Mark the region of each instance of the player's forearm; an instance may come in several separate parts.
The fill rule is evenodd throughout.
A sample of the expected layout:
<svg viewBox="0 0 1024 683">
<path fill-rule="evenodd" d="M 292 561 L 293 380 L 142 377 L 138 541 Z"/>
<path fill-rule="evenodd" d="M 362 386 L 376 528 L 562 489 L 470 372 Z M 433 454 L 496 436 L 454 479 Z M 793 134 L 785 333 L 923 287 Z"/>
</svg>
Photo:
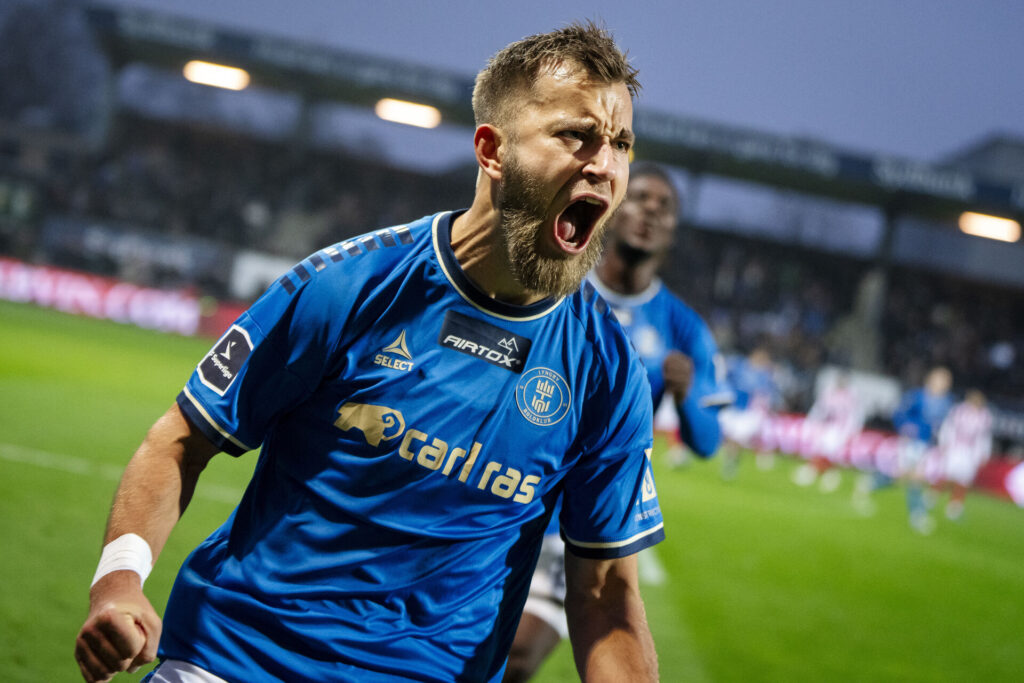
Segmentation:
<svg viewBox="0 0 1024 683">
<path fill-rule="evenodd" d="M 713 408 L 701 407 L 696 399 L 688 398 L 682 402 L 676 404 L 679 421 L 680 436 L 683 442 L 700 457 L 709 458 L 715 453 L 721 443 L 721 432 L 717 416 L 718 410 L 717 406 Z"/>
<path fill-rule="evenodd" d="M 658 681 L 656 651 L 647 623 L 642 599 L 634 582 L 624 580 L 610 574 L 602 585 L 581 586 L 567 590 L 566 609 L 575 662 L 582 681 L 586 683 L 629 681 Z"/>
<path fill-rule="evenodd" d="M 125 534 L 134 533 L 142 537 L 150 546 L 155 560 L 192 496 L 200 473 L 216 450 L 205 438 L 195 432 L 181 414 L 177 406 L 173 407 L 152 426 L 142 444 L 127 465 L 116 493 L 108 523 L 104 542 L 108 543 Z"/>
</svg>

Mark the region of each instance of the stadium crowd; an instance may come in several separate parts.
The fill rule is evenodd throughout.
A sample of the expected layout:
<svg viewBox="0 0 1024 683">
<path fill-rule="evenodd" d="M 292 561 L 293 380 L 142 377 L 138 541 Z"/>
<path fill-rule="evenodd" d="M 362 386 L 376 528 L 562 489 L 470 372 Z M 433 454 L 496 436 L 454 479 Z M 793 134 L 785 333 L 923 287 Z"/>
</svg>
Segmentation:
<svg viewBox="0 0 1024 683">
<path fill-rule="evenodd" d="M 367 226 L 390 224 L 431 212 L 437 205 L 465 205 L 468 168 L 455 168 L 442 177 L 393 167 L 367 155 L 264 140 L 219 128 L 154 120 L 121 111 L 108 143 L 99 152 L 52 155 L 41 164 L 33 150 L 7 144 L 3 161 L 12 178 L 30 179 L 39 194 L 33 212 L 21 216 L 36 228 L 2 244 L 5 252 L 73 267 L 105 268 L 102 263 L 74 262 L 75 250 L 42 249 L 39 226 L 46 215 L 114 223 L 159 236 L 213 242 L 227 253 L 242 248 L 298 260 L 324 244 L 363 232 Z M 723 349 L 741 352 L 763 345 L 779 363 L 781 384 L 789 409 L 806 410 L 812 405 L 814 376 L 824 363 L 848 365 L 847 346 L 837 339 L 843 318 L 853 309 L 858 282 L 871 265 L 860 260 L 688 226 L 689 234 L 664 268 L 663 278 L 707 319 Z M 892 267 L 880 329 L 885 372 L 907 384 L 918 382 L 927 368 L 939 364 L 950 366 L 959 387 L 980 387 L 997 400 L 1024 395 L 1024 368 L 1016 361 L 1024 355 L 1024 310 L 1013 292 L 920 271 Z M 127 275 L 145 284 L 168 283 L 155 274 L 137 270 Z M 181 281 L 220 297 L 227 295 L 217 283 Z"/>
</svg>

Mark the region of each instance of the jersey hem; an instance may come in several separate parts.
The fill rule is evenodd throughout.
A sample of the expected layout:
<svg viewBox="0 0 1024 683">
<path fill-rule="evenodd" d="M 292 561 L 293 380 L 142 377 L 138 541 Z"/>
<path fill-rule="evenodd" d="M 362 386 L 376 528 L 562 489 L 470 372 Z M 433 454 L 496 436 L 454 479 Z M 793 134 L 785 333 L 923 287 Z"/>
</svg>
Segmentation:
<svg viewBox="0 0 1024 683">
<path fill-rule="evenodd" d="M 664 540 L 665 536 L 663 524 L 659 524 L 650 531 L 622 542 L 600 543 L 591 543 L 575 542 L 565 537 L 566 548 L 571 551 L 577 556 L 589 559 L 615 559 L 634 554 L 646 548 L 654 545 Z"/>
</svg>

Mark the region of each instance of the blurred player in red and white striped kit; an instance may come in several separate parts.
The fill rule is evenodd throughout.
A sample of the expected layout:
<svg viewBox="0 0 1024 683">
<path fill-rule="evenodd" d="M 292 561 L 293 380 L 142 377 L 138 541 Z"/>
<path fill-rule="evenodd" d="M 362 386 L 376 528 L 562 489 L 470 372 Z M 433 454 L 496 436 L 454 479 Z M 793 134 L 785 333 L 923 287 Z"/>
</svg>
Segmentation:
<svg viewBox="0 0 1024 683">
<path fill-rule="evenodd" d="M 943 478 L 953 489 L 945 510 L 947 518 L 959 519 L 962 514 L 967 490 L 971 485 L 980 466 L 989 459 L 992 448 L 992 415 L 986 404 L 986 397 L 979 390 L 968 390 L 963 401 L 953 407 L 941 425 L 938 436 L 938 446 L 943 466 Z"/>
<path fill-rule="evenodd" d="M 812 455 L 810 461 L 802 465 L 794 471 L 793 480 L 799 485 L 808 486 L 820 477 L 819 485 L 824 492 L 835 491 L 839 486 L 841 475 L 839 470 L 833 467 L 838 464 L 847 443 L 861 430 L 865 418 L 861 400 L 856 391 L 851 385 L 849 374 L 842 371 L 832 383 L 823 387 L 807 415 L 805 425 L 812 444 Z"/>
</svg>

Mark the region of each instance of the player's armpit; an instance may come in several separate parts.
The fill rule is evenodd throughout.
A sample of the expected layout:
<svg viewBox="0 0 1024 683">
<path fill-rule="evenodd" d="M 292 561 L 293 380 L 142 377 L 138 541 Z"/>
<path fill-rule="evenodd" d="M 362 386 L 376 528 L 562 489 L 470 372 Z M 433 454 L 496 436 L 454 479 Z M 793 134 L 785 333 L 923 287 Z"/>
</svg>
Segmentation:
<svg viewBox="0 0 1024 683">
<path fill-rule="evenodd" d="M 582 558 L 566 552 L 566 610 L 574 657 L 581 679 L 587 683 L 602 681 L 658 681 L 657 659 L 638 586 L 636 554 L 621 558 L 599 560 Z"/>
</svg>

